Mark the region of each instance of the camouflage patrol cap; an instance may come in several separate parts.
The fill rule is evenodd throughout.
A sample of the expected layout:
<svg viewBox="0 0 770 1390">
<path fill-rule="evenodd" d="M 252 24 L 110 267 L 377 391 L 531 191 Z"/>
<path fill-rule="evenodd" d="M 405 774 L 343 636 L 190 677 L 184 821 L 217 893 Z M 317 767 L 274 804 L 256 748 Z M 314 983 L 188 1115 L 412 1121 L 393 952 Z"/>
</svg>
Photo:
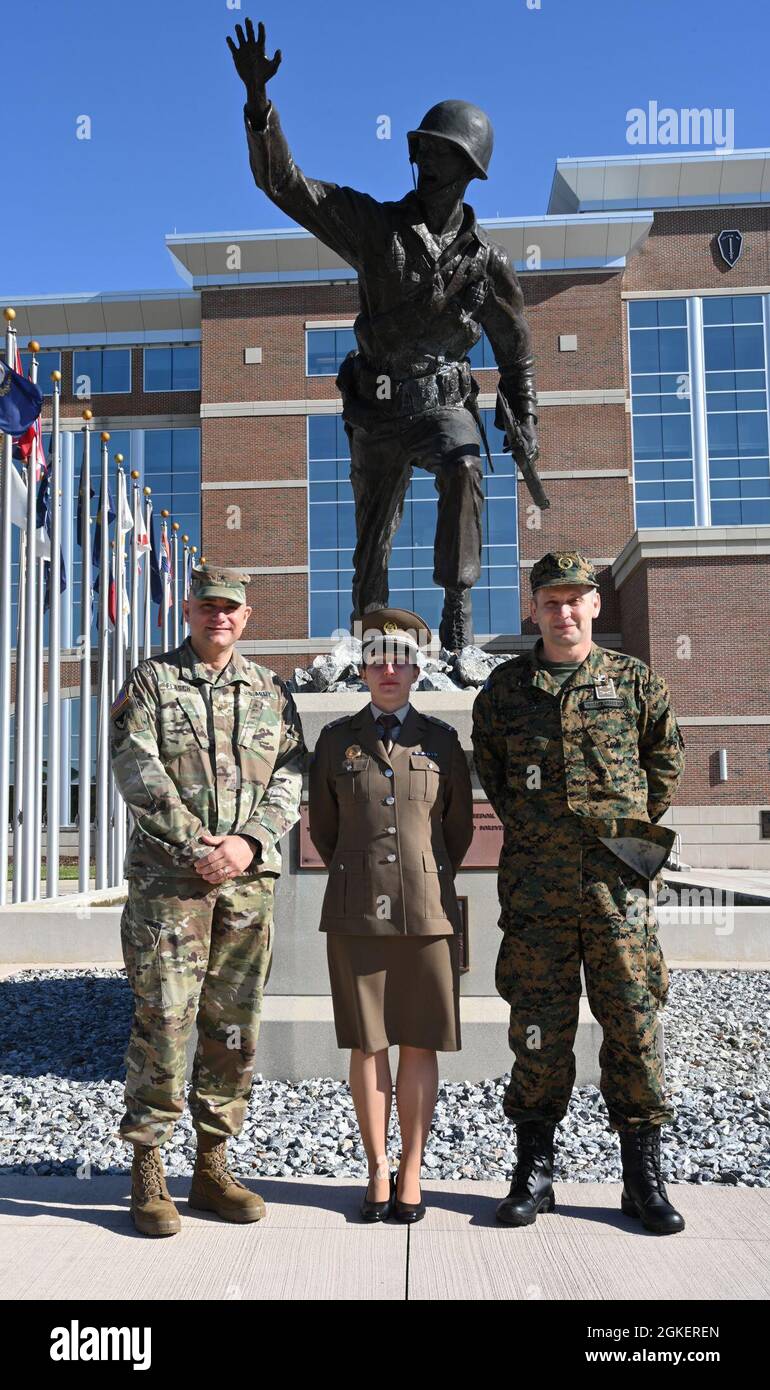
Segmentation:
<svg viewBox="0 0 770 1390">
<path fill-rule="evenodd" d="M 250 581 L 250 575 L 243 570 L 232 568 L 224 568 L 210 563 L 192 570 L 190 594 L 199 599 L 221 597 L 243 605 L 246 601 L 245 587 Z"/>
<path fill-rule="evenodd" d="M 382 656 L 389 658 L 400 652 L 406 655 L 413 655 L 416 664 L 421 653 L 427 652 L 432 643 L 432 633 L 428 624 L 416 614 L 407 610 L 387 608 L 369 612 L 354 621 L 352 635 L 362 641 L 362 660 L 367 662 Z"/>
<path fill-rule="evenodd" d="M 530 578 L 531 589 L 534 594 L 537 589 L 547 586 L 566 585 L 588 585 L 598 588 L 598 577 L 591 563 L 578 552 L 559 551 L 546 553 L 532 568 Z"/>
</svg>

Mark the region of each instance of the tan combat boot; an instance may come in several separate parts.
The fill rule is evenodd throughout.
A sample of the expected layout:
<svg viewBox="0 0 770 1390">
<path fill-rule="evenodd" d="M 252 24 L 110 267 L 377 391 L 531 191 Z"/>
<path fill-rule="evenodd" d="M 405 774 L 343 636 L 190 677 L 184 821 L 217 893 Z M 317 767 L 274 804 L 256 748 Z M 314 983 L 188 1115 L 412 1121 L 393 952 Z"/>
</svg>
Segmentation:
<svg viewBox="0 0 770 1390">
<path fill-rule="evenodd" d="M 159 1147 L 134 1143 L 130 1213 L 135 1227 L 144 1234 L 151 1236 L 163 1236 L 178 1233 L 181 1228 L 180 1216 L 168 1192 Z"/>
<path fill-rule="evenodd" d="M 188 1201 L 190 1207 L 200 1210 L 214 1212 L 227 1221 L 242 1223 L 258 1221 L 265 1215 L 265 1205 L 262 1198 L 249 1190 L 228 1171 L 226 1160 L 226 1139 L 203 1132 L 198 1132 L 198 1145 L 192 1182 Z"/>
</svg>

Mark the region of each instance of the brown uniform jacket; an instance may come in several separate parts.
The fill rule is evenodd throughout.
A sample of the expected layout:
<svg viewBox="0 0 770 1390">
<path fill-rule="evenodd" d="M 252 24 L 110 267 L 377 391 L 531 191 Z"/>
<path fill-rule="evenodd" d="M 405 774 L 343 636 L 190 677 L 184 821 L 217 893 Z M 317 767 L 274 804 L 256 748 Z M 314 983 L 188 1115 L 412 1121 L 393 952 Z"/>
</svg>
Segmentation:
<svg viewBox="0 0 770 1390">
<path fill-rule="evenodd" d="M 369 704 L 363 710 L 326 726 L 319 736 L 310 770 L 309 795 L 309 833 L 329 871 L 319 930 L 334 933 L 364 935 L 452 935 L 461 926 L 453 879 L 470 844 L 473 831 L 472 789 L 467 763 L 455 730 L 444 722 L 420 713 L 411 705 L 390 756 L 379 737 Z"/>
</svg>

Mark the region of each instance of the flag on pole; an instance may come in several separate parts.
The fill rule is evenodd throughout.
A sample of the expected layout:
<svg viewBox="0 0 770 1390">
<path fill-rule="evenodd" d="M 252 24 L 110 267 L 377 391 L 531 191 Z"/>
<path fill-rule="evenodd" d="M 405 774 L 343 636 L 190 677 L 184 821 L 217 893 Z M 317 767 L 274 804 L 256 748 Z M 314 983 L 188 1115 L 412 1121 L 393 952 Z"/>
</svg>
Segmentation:
<svg viewBox="0 0 770 1390">
<path fill-rule="evenodd" d="M 120 572 L 122 580 L 121 595 L 123 642 L 124 646 L 128 647 L 129 635 L 128 622 L 130 614 L 130 605 L 127 594 L 125 536 L 134 528 L 134 519 L 126 493 L 126 484 L 124 478 L 120 493 L 121 500 L 120 515 L 117 521 L 118 545 L 118 555 L 116 564 L 121 566 Z"/>
<path fill-rule="evenodd" d="M 150 564 L 151 598 L 154 603 L 162 606 L 163 598 L 163 582 L 161 576 L 161 555 L 156 536 L 154 510 L 150 516 Z"/>
<path fill-rule="evenodd" d="M 160 572 L 162 584 L 162 607 L 159 613 L 158 625 L 162 626 L 162 612 L 168 613 L 173 605 L 172 582 L 172 571 L 171 552 L 166 521 L 164 517 L 161 524 L 160 563 Z"/>
<path fill-rule="evenodd" d="M 141 504 L 139 489 L 135 490 L 134 509 L 134 517 L 133 522 L 136 534 L 137 571 L 143 556 L 150 551 L 150 541 Z"/>
<path fill-rule="evenodd" d="M 78 497 L 76 523 L 76 537 L 78 546 L 83 549 L 83 515 L 84 511 L 83 502 L 83 483 L 84 477 L 82 465 L 78 490 Z M 87 510 L 90 515 L 90 502 L 96 495 L 92 479 L 89 479 L 89 500 Z"/>
<path fill-rule="evenodd" d="M 40 388 L 34 383 L 0 359 L 0 430 L 16 438 L 25 435 L 29 428 L 39 416 L 42 409 L 43 397 Z"/>
<path fill-rule="evenodd" d="M 39 556 L 48 560 L 45 571 L 44 610 L 48 610 L 50 606 L 52 512 L 50 478 L 50 468 L 45 470 L 38 486 L 37 503 L 37 527 L 36 548 Z M 67 589 L 67 577 L 63 551 L 60 545 L 59 553 L 60 565 L 60 593 Z"/>
</svg>

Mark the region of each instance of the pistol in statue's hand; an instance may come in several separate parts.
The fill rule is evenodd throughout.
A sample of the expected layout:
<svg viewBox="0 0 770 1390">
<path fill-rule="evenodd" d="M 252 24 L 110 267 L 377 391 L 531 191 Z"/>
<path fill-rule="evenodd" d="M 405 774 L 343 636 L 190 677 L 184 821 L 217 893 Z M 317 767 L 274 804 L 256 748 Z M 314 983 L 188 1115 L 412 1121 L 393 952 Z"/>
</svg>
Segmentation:
<svg viewBox="0 0 770 1390">
<path fill-rule="evenodd" d="M 236 69 L 247 89 L 248 103 L 254 110 L 265 109 L 267 104 L 265 90 L 266 84 L 274 75 L 280 65 L 282 56 L 281 50 L 277 49 L 271 59 L 266 56 L 265 47 L 265 30 L 263 22 L 259 21 L 256 39 L 252 21 L 246 17 L 245 22 L 245 35 L 240 23 L 235 26 L 238 43 L 237 47 L 228 34 L 226 41 L 232 54 Z"/>
</svg>

